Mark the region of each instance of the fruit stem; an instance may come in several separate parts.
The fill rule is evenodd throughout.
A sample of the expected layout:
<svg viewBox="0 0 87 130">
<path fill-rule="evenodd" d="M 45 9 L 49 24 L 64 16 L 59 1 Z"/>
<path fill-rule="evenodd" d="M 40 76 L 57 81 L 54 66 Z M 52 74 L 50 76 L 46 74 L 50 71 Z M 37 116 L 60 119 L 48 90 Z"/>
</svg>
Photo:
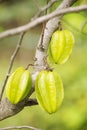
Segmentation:
<svg viewBox="0 0 87 130">
<path fill-rule="evenodd" d="M 25 70 L 29 70 L 27 69 L 31 66 L 35 66 L 32 64 L 28 64 L 26 68 L 25 69 Z"/>
<path fill-rule="evenodd" d="M 61 32 L 62 28 L 61 20 L 58 24 L 58 30 L 60 30 Z"/>
</svg>

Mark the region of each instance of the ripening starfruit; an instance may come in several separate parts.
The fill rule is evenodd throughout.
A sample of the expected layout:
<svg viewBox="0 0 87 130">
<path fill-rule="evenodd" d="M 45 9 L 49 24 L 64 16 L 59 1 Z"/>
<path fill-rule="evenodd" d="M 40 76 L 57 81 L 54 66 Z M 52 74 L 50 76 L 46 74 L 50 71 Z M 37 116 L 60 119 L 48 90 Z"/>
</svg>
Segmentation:
<svg viewBox="0 0 87 130">
<path fill-rule="evenodd" d="M 29 70 L 26 70 L 22 67 L 20 67 L 16 69 L 15 72 L 12 73 L 9 78 L 6 85 L 6 93 L 7 97 L 10 101 L 11 103 L 16 104 L 25 98 L 29 93 L 31 89 L 32 84 L 32 80 Z"/>
<path fill-rule="evenodd" d="M 38 102 L 41 107 L 42 108 L 47 112 L 50 114 L 56 112 L 59 107 L 60 107 L 64 97 L 64 91 L 62 82 L 60 77 L 57 72 L 53 71 L 50 71 L 44 70 L 42 71 L 38 74 L 38 75 L 36 79 L 35 87 L 36 97 Z"/>
<path fill-rule="evenodd" d="M 75 42 L 75 40 L 73 34 L 68 30 L 58 30 L 54 32 L 51 39 L 48 49 L 48 59 L 51 59 L 52 62 L 57 64 L 61 64 L 65 63 L 68 59 L 72 51 L 73 46 Z"/>
</svg>

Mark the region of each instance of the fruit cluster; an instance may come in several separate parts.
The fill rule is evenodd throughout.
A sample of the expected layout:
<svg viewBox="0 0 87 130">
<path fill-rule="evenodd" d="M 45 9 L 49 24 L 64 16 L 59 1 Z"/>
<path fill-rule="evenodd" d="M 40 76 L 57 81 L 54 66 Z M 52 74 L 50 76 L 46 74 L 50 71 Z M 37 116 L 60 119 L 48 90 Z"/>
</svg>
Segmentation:
<svg viewBox="0 0 87 130">
<path fill-rule="evenodd" d="M 53 113 L 61 106 L 64 96 L 64 91 L 62 81 L 58 73 L 53 70 L 43 70 L 37 75 L 35 83 L 35 87 L 36 97 L 39 104 L 45 111 L 49 113 Z M 27 97 L 30 92 L 30 91 L 32 87 L 32 80 L 30 72 L 22 67 L 18 68 L 17 68 L 14 73 L 11 74 L 7 82 L 6 87 L 6 93 L 7 97 L 10 101 L 11 103 L 16 104 L 20 102 L 22 100 Z M 55 31 L 52 36 L 48 49 L 48 57 L 50 61 L 56 64 L 61 64 L 65 63 L 68 59 L 72 51 L 72 48 L 74 44 L 74 38 L 72 33 L 68 30 L 57 30 L 59 31 Z"/>
</svg>

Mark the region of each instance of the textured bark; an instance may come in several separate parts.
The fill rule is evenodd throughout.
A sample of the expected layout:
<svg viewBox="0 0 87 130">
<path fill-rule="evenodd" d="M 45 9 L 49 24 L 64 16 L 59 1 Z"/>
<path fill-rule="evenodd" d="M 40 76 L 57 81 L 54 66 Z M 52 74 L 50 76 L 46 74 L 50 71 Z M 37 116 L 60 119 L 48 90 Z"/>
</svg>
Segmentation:
<svg viewBox="0 0 87 130">
<path fill-rule="evenodd" d="M 24 104 L 26 103 L 23 102 L 17 105 L 14 105 L 9 102 L 7 98 L 5 98 L 1 101 L 0 106 L 0 120 L 2 120 L 8 117 L 15 115 L 15 112 L 17 114 L 19 112 L 24 108 Z"/>
<path fill-rule="evenodd" d="M 36 105 L 38 104 L 36 99 L 27 99 L 22 101 L 16 105 L 11 104 L 10 100 L 9 102 L 7 98 L 5 98 L 1 101 L 0 106 L 0 120 L 2 120 L 9 117 L 14 115 L 20 112 L 25 106 L 29 106 Z"/>
</svg>

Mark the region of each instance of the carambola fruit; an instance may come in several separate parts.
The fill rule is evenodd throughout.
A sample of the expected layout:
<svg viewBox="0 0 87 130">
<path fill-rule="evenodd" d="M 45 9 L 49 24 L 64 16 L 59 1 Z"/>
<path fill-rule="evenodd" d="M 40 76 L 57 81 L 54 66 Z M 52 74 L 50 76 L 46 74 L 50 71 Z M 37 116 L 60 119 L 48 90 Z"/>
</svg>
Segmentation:
<svg viewBox="0 0 87 130">
<path fill-rule="evenodd" d="M 38 102 L 41 107 L 42 108 L 47 112 L 51 114 L 52 113 L 56 112 L 59 107 L 60 107 L 64 97 L 64 91 L 62 82 L 60 77 L 57 72 L 53 71 L 44 70 L 42 71 L 38 74 L 38 75 L 36 79 L 35 87 L 36 97 Z"/>
<path fill-rule="evenodd" d="M 72 51 L 73 46 L 75 42 L 73 34 L 68 30 L 58 30 L 54 32 L 51 39 L 48 49 L 48 59 L 52 61 L 52 62 L 57 64 L 61 64 L 65 63 L 68 59 Z"/>
<path fill-rule="evenodd" d="M 6 86 L 6 93 L 7 97 L 10 101 L 12 104 L 16 104 L 25 98 L 29 93 L 31 89 L 32 85 L 32 81 L 31 76 L 29 70 L 26 70 L 22 67 L 20 67 L 16 69 L 15 72 L 12 73 L 8 79 Z"/>
</svg>

